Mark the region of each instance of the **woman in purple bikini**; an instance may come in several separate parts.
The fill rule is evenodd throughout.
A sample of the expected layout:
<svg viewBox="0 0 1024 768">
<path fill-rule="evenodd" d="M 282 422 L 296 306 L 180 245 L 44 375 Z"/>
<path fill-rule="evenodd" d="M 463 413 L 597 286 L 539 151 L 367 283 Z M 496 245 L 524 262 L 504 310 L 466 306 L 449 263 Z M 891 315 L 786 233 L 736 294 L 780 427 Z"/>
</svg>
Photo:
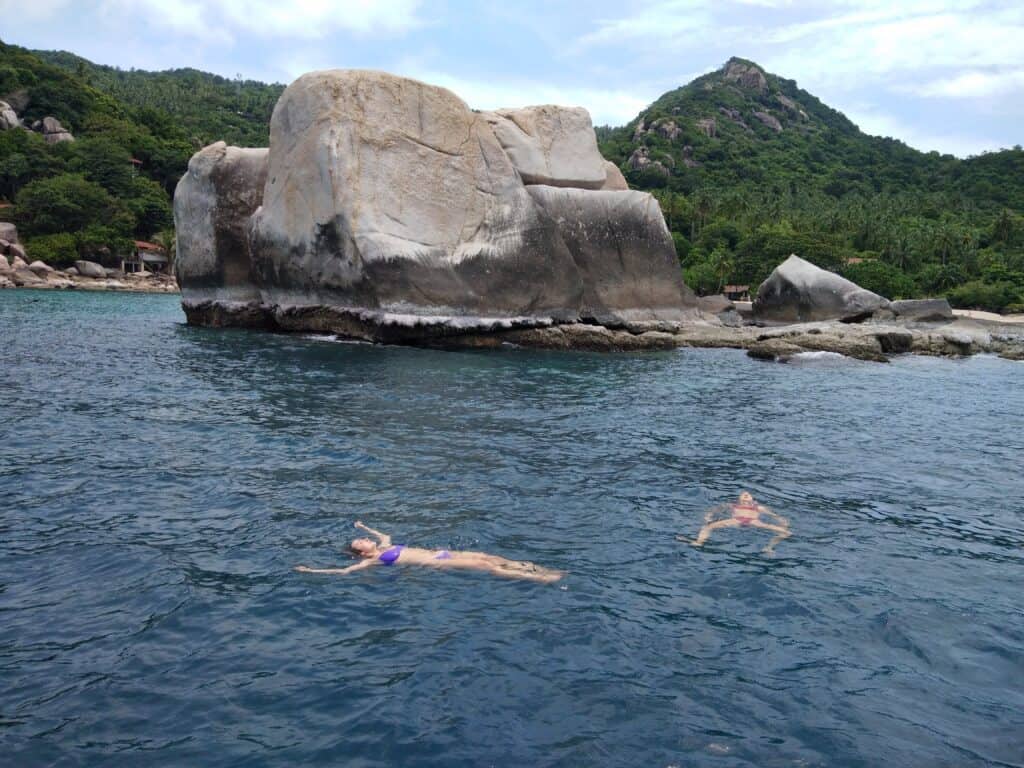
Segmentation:
<svg viewBox="0 0 1024 768">
<path fill-rule="evenodd" d="M 296 566 L 295 570 L 304 573 L 333 574 L 346 574 L 377 565 L 393 565 L 397 563 L 442 568 L 455 568 L 479 570 L 503 577 L 529 580 L 547 583 L 558 581 L 565 574 L 560 571 L 544 568 L 525 561 L 516 561 L 480 552 L 440 550 L 432 550 L 393 544 L 391 537 L 367 526 L 360 521 L 356 521 L 355 526 L 375 537 L 379 542 L 366 538 L 357 538 L 351 542 L 351 549 L 363 559 L 359 563 L 343 568 L 310 568 L 304 565 Z"/>
<path fill-rule="evenodd" d="M 714 507 L 705 514 L 705 522 L 696 539 L 691 540 L 680 535 L 676 538 L 698 547 L 702 546 L 714 530 L 735 527 L 751 527 L 767 530 L 776 534 L 762 552 L 769 554 L 773 553 L 775 545 L 791 535 L 787 519 L 775 513 L 767 507 L 756 502 L 749 492 L 744 491 L 740 494 L 736 503 Z M 712 522 L 717 511 L 723 509 L 729 513 L 728 517 Z M 762 514 L 775 518 L 778 524 L 766 522 L 761 519 Z"/>
</svg>

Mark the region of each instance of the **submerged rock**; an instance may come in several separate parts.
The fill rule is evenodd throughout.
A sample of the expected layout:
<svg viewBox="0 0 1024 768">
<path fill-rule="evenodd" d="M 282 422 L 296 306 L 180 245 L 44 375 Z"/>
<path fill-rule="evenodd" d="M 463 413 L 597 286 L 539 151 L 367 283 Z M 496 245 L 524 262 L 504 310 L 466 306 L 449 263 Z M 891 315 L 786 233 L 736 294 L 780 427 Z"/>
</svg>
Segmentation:
<svg viewBox="0 0 1024 768">
<path fill-rule="evenodd" d="M 599 155 L 589 116 L 582 110 L 550 106 L 476 114 L 448 90 L 378 72 L 336 70 L 306 74 L 286 89 L 273 112 L 270 150 L 239 150 L 219 143 L 197 153 L 176 191 L 177 270 L 189 323 L 215 325 L 250 325 L 291 330 L 321 330 L 368 339 L 417 342 L 434 337 L 575 322 L 584 317 L 603 317 L 613 321 L 666 319 L 694 306 L 693 295 L 684 285 L 657 202 L 647 193 L 606 190 L 626 183 Z M 542 179 L 557 186 L 523 184 Z"/>
<path fill-rule="evenodd" d="M 866 318 L 876 311 L 890 306 L 887 299 L 864 289 L 834 273 L 822 269 L 792 254 L 787 260 L 777 267 L 759 287 L 753 306 L 753 317 L 758 321 L 781 322 L 803 322 L 832 319 L 851 320 Z"/>
</svg>

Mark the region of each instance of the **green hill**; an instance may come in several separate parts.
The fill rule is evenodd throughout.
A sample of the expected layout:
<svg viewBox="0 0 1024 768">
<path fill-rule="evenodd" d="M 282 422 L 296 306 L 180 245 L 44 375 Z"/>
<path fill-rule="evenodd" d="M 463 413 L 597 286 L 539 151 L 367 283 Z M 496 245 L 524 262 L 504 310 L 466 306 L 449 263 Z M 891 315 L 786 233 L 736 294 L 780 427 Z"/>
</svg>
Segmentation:
<svg viewBox="0 0 1024 768">
<path fill-rule="evenodd" d="M 950 292 L 957 303 L 1001 309 L 1024 299 L 1024 153 L 1019 147 L 964 160 L 948 155 L 918 152 L 895 139 L 866 136 L 846 117 L 788 80 L 766 72 L 753 62 L 733 57 L 719 70 L 663 95 L 624 128 L 598 128 L 601 152 L 620 166 L 632 186 L 651 191 L 660 199 L 690 285 L 703 292 L 715 292 L 728 283 L 757 284 L 792 251 L 822 266 L 842 272 L 864 286 L 890 296 L 920 296 Z"/>
<path fill-rule="evenodd" d="M 12 105 L 26 128 L 0 131 L 0 202 L 13 201 L 14 207 L 0 207 L 0 215 L 16 221 L 30 256 L 60 267 L 84 256 L 114 263 L 118 255 L 131 249 L 131 239 L 155 239 L 170 247 L 173 242 L 171 196 L 194 150 L 221 138 L 242 146 L 266 145 L 270 112 L 283 86 L 229 80 L 188 69 L 154 73 L 102 67 L 65 52 L 34 52 L 0 42 L 0 99 Z M 27 129 L 45 117 L 56 118 L 75 140 L 49 144 L 39 132 Z"/>
</svg>

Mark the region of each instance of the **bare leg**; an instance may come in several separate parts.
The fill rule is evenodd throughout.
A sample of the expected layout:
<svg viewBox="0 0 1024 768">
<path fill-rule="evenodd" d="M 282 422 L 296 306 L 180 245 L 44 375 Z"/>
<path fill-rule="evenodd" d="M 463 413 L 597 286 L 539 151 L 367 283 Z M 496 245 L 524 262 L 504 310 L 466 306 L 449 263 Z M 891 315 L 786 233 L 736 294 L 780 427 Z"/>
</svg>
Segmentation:
<svg viewBox="0 0 1024 768">
<path fill-rule="evenodd" d="M 704 525 L 701 529 L 696 539 L 690 542 L 692 546 L 700 547 L 707 541 L 712 531 L 722 528 L 730 527 L 734 527 L 738 525 L 737 521 L 731 518 Z"/>
<path fill-rule="evenodd" d="M 762 550 L 766 554 L 773 554 L 775 546 L 783 540 L 791 536 L 790 530 L 781 526 L 756 521 L 753 525 L 759 528 L 774 532 L 776 534 Z"/>
</svg>

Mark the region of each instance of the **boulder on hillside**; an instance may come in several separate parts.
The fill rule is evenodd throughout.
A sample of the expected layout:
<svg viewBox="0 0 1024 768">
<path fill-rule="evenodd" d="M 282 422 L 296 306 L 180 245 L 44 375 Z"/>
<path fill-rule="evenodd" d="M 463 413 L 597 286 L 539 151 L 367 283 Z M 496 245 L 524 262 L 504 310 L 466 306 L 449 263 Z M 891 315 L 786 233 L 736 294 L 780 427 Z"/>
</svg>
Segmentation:
<svg viewBox="0 0 1024 768">
<path fill-rule="evenodd" d="M 21 127 L 22 123 L 12 106 L 7 101 L 0 101 L 0 131 Z"/>
<path fill-rule="evenodd" d="M 14 269 L 8 276 L 17 287 L 29 287 L 38 285 L 42 285 L 46 282 L 26 266 L 21 266 Z"/>
<path fill-rule="evenodd" d="M 196 154 L 176 191 L 177 271 L 186 316 L 192 324 L 265 326 L 288 330 L 321 330 L 373 340 L 420 341 L 441 336 L 574 322 L 586 314 L 654 320 L 681 314 L 692 305 L 656 202 L 647 193 L 601 190 L 615 175 L 598 153 L 589 117 L 583 110 L 547 107 L 497 111 L 484 118 L 446 89 L 378 72 L 336 70 L 304 74 L 284 91 L 272 116 L 270 149 L 255 155 L 217 144 Z M 551 179 L 555 185 L 524 184 L 539 179 Z"/>
<path fill-rule="evenodd" d="M 726 81 L 734 82 L 742 87 L 762 93 L 767 89 L 767 80 L 764 72 L 755 65 L 731 59 L 726 65 L 723 71 L 723 76 Z"/>
<path fill-rule="evenodd" d="M 754 111 L 753 114 L 759 121 L 776 132 L 781 132 L 783 127 L 778 119 L 772 114 L 762 111 Z"/>
<path fill-rule="evenodd" d="M 39 276 L 44 277 L 49 273 L 56 271 L 51 267 L 38 259 L 28 265 L 28 268 Z"/>
<path fill-rule="evenodd" d="M 92 278 L 107 278 L 106 269 L 99 264 L 88 260 L 77 260 L 74 265 L 80 276 Z"/>
<path fill-rule="evenodd" d="M 19 243 L 11 243 L 8 247 L 7 254 L 12 260 L 17 258 L 27 262 L 28 258 L 26 251 L 23 245 Z"/>
<path fill-rule="evenodd" d="M 754 320 L 774 322 L 802 322 L 835 319 L 846 320 L 865 319 L 877 310 L 889 307 L 889 301 L 836 274 L 820 268 L 792 254 L 788 259 L 778 266 L 760 286 L 753 304 Z"/>
<path fill-rule="evenodd" d="M 39 129 L 43 135 L 44 140 L 49 144 L 54 144 L 65 141 L 74 141 L 74 137 L 56 118 L 47 116 L 42 120 Z"/>
<path fill-rule="evenodd" d="M 598 149 L 590 116 L 586 109 L 544 105 L 479 113 L 491 126 L 501 146 L 525 183 L 591 189 L 600 189 L 606 180 L 604 161 Z"/>
<path fill-rule="evenodd" d="M 617 165 L 610 161 L 605 161 L 606 179 L 601 189 L 605 191 L 622 191 L 629 190 L 628 183 Z"/>
<path fill-rule="evenodd" d="M 12 223 L 0 221 L 0 240 L 8 241 L 8 244 L 20 242 L 16 226 Z"/>
<path fill-rule="evenodd" d="M 21 268 L 27 269 L 28 265 L 26 261 L 20 255 L 16 254 L 11 254 L 10 259 L 10 264 L 11 268 L 16 270 Z"/>
<path fill-rule="evenodd" d="M 76 267 L 70 267 L 64 270 L 63 269 L 64 274 L 70 277 L 80 276 L 80 274 Z"/>
<path fill-rule="evenodd" d="M 888 309 L 899 319 L 912 322 L 929 322 L 952 321 L 954 317 L 951 306 L 945 298 L 937 298 L 933 299 L 891 301 Z"/>
</svg>

